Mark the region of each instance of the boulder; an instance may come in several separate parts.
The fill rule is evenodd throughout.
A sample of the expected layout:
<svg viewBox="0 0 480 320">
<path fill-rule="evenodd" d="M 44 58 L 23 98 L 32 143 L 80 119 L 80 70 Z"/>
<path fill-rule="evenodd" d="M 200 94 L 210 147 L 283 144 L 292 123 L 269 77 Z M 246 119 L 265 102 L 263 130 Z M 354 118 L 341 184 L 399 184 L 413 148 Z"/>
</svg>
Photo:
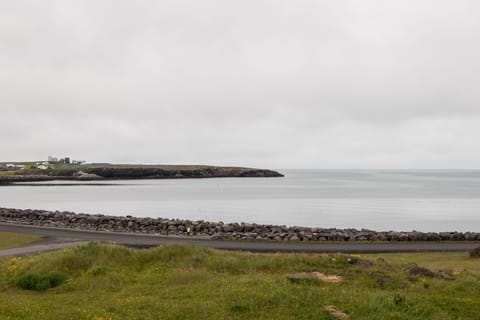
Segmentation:
<svg viewBox="0 0 480 320">
<path fill-rule="evenodd" d="M 463 234 L 461 233 L 455 233 L 454 235 L 453 233 L 452 240 L 459 241 L 465 240 L 465 238 Z"/>
<path fill-rule="evenodd" d="M 470 257 L 475 258 L 480 258 L 480 246 L 478 247 L 477 247 L 469 251 Z"/>
<path fill-rule="evenodd" d="M 440 269 L 438 272 L 437 276 L 442 279 L 445 280 L 449 281 L 453 281 L 454 279 L 453 275 L 453 271 L 450 269 Z"/>
<path fill-rule="evenodd" d="M 318 272 L 307 272 L 303 273 L 291 274 L 287 276 L 287 279 L 292 282 L 318 281 L 335 283 L 343 281 L 341 277 L 336 275 L 328 275 Z"/>
<path fill-rule="evenodd" d="M 322 309 L 324 310 L 332 315 L 334 318 L 343 320 L 344 319 L 348 319 L 349 317 L 349 315 L 339 310 L 337 307 L 333 306 L 329 305 L 331 306 L 326 306 Z"/>
<path fill-rule="evenodd" d="M 427 268 L 417 266 L 406 270 L 409 275 L 418 276 L 429 277 L 433 278 L 435 275 L 435 273 Z"/>
</svg>

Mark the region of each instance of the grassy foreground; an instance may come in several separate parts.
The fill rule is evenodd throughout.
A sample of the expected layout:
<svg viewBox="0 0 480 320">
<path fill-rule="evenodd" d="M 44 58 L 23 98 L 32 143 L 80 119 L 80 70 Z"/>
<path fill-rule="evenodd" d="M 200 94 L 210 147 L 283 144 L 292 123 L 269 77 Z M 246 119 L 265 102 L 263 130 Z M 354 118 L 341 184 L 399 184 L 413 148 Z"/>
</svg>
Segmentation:
<svg viewBox="0 0 480 320">
<path fill-rule="evenodd" d="M 22 234 L 6 232 L 0 232 L 0 250 L 2 250 L 16 247 L 28 244 L 38 240 L 42 237 L 41 236 L 26 234 Z"/>
<path fill-rule="evenodd" d="M 343 255 L 271 254 L 257 254 L 234 252 L 223 252 L 194 246 L 171 245 L 145 250 L 95 243 L 93 242 L 76 248 L 39 255 L 0 261 L 0 319 L 336 319 L 323 308 L 330 304 L 350 315 L 350 319 L 480 319 L 480 260 L 474 260 L 464 253 L 347 256 Z M 53 272 L 64 273 L 69 277 L 62 285 L 46 290 L 26 290 L 19 288 L 18 279 L 27 273 L 41 275 Z M 448 267 L 452 268 L 454 280 L 449 281 L 439 278 L 416 277 L 405 273 L 406 264 L 425 263 L 433 270 Z M 313 281 L 289 282 L 287 274 L 311 271 L 341 276 L 343 281 L 336 283 Z M 348 262 L 348 258 L 356 260 L 354 264 Z"/>
</svg>

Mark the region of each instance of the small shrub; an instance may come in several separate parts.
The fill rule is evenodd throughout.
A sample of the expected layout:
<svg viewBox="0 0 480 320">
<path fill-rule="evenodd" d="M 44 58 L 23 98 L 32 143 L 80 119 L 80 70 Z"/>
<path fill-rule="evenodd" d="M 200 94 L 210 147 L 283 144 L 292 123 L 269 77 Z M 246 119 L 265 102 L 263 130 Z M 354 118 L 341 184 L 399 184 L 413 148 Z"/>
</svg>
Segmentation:
<svg viewBox="0 0 480 320">
<path fill-rule="evenodd" d="M 65 273 L 54 271 L 47 273 L 43 275 L 40 275 L 36 273 L 30 272 L 23 273 L 18 277 L 17 284 L 20 288 L 28 290 L 34 290 L 41 291 L 58 286 L 64 282 L 69 277 Z"/>
<path fill-rule="evenodd" d="M 53 271 L 46 274 L 42 276 L 41 282 L 45 282 L 49 285 L 44 289 L 52 288 L 60 285 L 66 281 L 68 277 L 66 273 L 55 271 Z"/>
<path fill-rule="evenodd" d="M 233 305 L 230 308 L 231 311 L 235 313 L 244 313 L 249 311 L 250 310 L 249 306 L 244 304 L 238 303 Z"/>
<path fill-rule="evenodd" d="M 110 269 L 108 267 L 104 266 L 95 266 L 97 267 L 93 267 L 88 273 L 89 274 L 96 277 L 105 275 L 110 272 Z"/>
<path fill-rule="evenodd" d="M 395 306 L 400 306 L 404 304 L 405 304 L 405 296 L 400 294 L 401 293 L 395 293 L 393 297 L 393 302 Z"/>
<path fill-rule="evenodd" d="M 20 288 L 28 290 L 36 290 L 37 283 L 39 282 L 40 278 L 41 277 L 37 274 L 32 272 L 27 272 L 22 274 L 18 277 L 17 284 Z"/>
</svg>

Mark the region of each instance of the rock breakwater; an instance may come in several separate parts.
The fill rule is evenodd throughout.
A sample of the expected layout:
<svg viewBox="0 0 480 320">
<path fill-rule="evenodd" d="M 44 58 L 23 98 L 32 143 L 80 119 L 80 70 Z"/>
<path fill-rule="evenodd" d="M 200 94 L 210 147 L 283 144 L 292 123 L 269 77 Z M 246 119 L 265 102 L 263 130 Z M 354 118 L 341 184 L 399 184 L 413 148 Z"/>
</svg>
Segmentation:
<svg viewBox="0 0 480 320">
<path fill-rule="evenodd" d="M 158 218 L 144 218 L 128 216 L 113 216 L 97 214 L 89 214 L 60 211 L 52 211 L 24 209 L 0 208 L 0 222 L 63 228 L 115 232 L 127 232 L 163 235 L 192 236 L 205 236 L 213 239 L 232 240 L 265 240 L 288 241 L 480 241 L 480 233 L 470 232 L 425 232 L 411 231 L 407 232 L 389 231 L 376 231 L 364 229 L 347 229 L 327 228 L 293 227 L 274 225 L 266 225 L 250 223 L 230 223 Z"/>
</svg>

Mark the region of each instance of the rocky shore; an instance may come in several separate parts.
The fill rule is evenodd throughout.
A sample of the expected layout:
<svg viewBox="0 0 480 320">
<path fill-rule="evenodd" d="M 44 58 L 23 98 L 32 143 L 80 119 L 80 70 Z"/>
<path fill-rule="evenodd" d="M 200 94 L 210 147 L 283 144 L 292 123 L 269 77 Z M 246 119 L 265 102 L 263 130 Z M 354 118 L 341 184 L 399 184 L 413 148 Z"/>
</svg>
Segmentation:
<svg viewBox="0 0 480 320">
<path fill-rule="evenodd" d="M 214 239 L 237 240 L 265 240 L 288 241 L 480 241 L 480 233 L 468 232 L 424 232 L 412 231 L 408 232 L 388 231 L 381 231 L 350 229 L 295 227 L 291 227 L 275 225 L 265 225 L 245 223 L 230 223 L 199 221 L 159 218 L 141 218 L 129 216 L 120 216 L 96 215 L 68 212 L 23 209 L 0 208 L 0 222 L 86 230 L 114 232 L 126 232 L 163 235 L 192 236 L 204 236 Z"/>
<path fill-rule="evenodd" d="M 5 176 L 0 176 L 0 184 L 9 184 L 21 182 L 46 182 L 56 180 L 83 180 L 78 177 L 54 177 L 46 175 L 7 175 Z"/>
</svg>

